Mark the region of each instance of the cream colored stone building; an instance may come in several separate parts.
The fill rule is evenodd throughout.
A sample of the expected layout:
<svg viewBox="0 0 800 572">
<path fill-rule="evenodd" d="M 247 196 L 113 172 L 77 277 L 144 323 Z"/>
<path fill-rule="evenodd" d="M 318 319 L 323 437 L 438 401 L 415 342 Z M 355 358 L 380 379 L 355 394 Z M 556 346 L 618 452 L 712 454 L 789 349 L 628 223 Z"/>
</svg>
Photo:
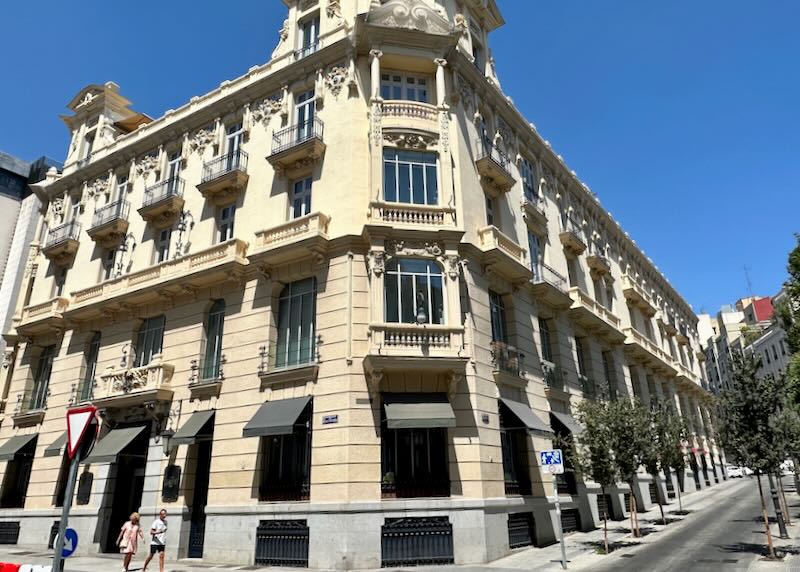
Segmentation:
<svg viewBox="0 0 800 572">
<path fill-rule="evenodd" d="M 170 510 L 169 555 L 243 564 L 265 563 L 348 569 L 420 562 L 486 562 L 518 545 L 554 540 L 553 479 L 538 468 L 538 452 L 580 428 L 571 415 L 580 400 L 600 392 L 673 402 L 694 427 L 686 492 L 718 480 L 719 454 L 709 432 L 694 312 L 500 90 L 487 37 L 504 22 L 493 0 L 284 0 L 289 10 L 272 60 L 154 120 L 135 111 L 113 83 L 86 86 L 69 104 L 72 139 L 63 173 L 52 172 L 35 190 L 45 206 L 15 318 L 3 377 L 7 401 L 0 431 L 0 541 L 43 548 L 63 501 L 65 411 L 88 401 L 102 410 L 101 436 L 83 467 L 70 523 L 81 534 L 81 552 L 114 551 L 113 541 L 128 513 L 137 508 L 147 521 L 161 506 Z M 598 487 L 568 474 L 559 480 L 565 528 L 590 528 L 598 524 Z M 645 475 L 634 494 L 642 507 L 652 503 Z M 619 517 L 627 486 L 620 485 L 608 500 Z M 417 544 L 399 546 L 407 532 L 416 531 Z"/>
</svg>

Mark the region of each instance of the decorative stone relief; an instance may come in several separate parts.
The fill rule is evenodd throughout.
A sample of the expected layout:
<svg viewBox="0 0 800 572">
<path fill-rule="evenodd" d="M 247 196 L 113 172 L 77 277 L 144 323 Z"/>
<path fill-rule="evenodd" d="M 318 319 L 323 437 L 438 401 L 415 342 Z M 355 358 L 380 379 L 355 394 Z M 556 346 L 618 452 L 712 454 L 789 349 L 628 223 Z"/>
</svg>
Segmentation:
<svg viewBox="0 0 800 572">
<path fill-rule="evenodd" d="M 7 347 L 4 351 L 2 362 L 2 369 L 8 369 L 14 361 L 15 353 L 15 349 Z"/>
<path fill-rule="evenodd" d="M 387 254 L 391 257 L 398 256 L 425 256 L 437 258 L 443 256 L 444 252 L 444 248 L 440 242 L 428 242 L 400 240 L 387 241 L 386 250 Z"/>
<path fill-rule="evenodd" d="M 272 96 L 259 101 L 251 110 L 251 119 L 253 124 L 260 122 L 267 126 L 272 116 L 281 112 L 283 101 L 282 97 Z"/>
<path fill-rule="evenodd" d="M 348 77 L 348 69 L 341 65 L 330 67 L 324 78 L 324 83 L 329 92 L 337 99 L 347 81 Z"/>
<path fill-rule="evenodd" d="M 446 272 L 449 277 L 454 280 L 458 278 L 460 271 L 460 257 L 457 255 L 446 255 L 442 261 L 446 269 Z"/>
<path fill-rule="evenodd" d="M 377 276 L 381 276 L 385 269 L 385 253 L 382 251 L 370 250 L 367 256 L 367 262 L 369 270 Z"/>
<path fill-rule="evenodd" d="M 99 195 L 103 193 L 108 193 L 109 189 L 110 177 L 104 178 L 99 178 L 93 181 L 92 184 L 87 186 L 87 193 L 88 197 L 94 199 Z"/>
<path fill-rule="evenodd" d="M 338 18 L 341 22 L 342 18 L 340 0 L 328 0 L 326 8 L 326 14 L 328 18 Z"/>
<path fill-rule="evenodd" d="M 422 0 L 390 0 L 379 6 L 371 7 L 367 19 L 372 24 L 382 26 L 417 30 L 432 34 L 448 35 L 451 31 L 451 25 L 441 14 Z"/>
<path fill-rule="evenodd" d="M 216 138 L 215 127 L 209 126 L 195 132 L 191 138 L 189 144 L 192 151 L 202 155 L 207 147 L 214 144 Z"/>
<path fill-rule="evenodd" d="M 469 111 L 475 107 L 474 100 L 475 94 L 472 85 L 460 75 L 458 77 L 458 96 L 461 101 L 463 106 L 466 111 Z"/>
<path fill-rule="evenodd" d="M 372 106 L 371 113 L 372 132 L 373 142 L 376 148 L 381 145 L 383 137 L 382 132 L 382 108 L 380 102 L 376 101 Z"/>
<path fill-rule="evenodd" d="M 447 152 L 449 149 L 449 111 L 440 111 L 440 144 L 442 152 Z"/>
<path fill-rule="evenodd" d="M 141 158 L 136 164 L 136 175 L 145 177 L 151 173 L 154 172 L 158 164 L 158 156 L 155 154 L 150 154 Z"/>
<path fill-rule="evenodd" d="M 51 225 L 56 224 L 60 222 L 63 216 L 64 210 L 64 196 L 60 196 L 53 199 L 50 204 L 50 219 Z"/>
<path fill-rule="evenodd" d="M 454 29 L 458 32 L 463 36 L 467 36 L 469 31 L 468 26 L 467 20 L 465 15 L 461 13 L 456 13 L 454 16 Z"/>
<path fill-rule="evenodd" d="M 389 132 L 383 134 L 383 140 L 389 144 L 397 147 L 410 149 L 423 150 L 427 149 L 435 145 L 437 141 L 436 137 L 432 135 L 427 135 L 412 133 L 403 133 Z"/>
<path fill-rule="evenodd" d="M 285 44 L 289 34 L 290 28 L 290 24 L 287 18 L 283 23 L 282 27 L 279 31 L 279 41 L 277 45 L 273 51 L 271 57 L 274 58 L 280 53 L 281 49 Z"/>
</svg>

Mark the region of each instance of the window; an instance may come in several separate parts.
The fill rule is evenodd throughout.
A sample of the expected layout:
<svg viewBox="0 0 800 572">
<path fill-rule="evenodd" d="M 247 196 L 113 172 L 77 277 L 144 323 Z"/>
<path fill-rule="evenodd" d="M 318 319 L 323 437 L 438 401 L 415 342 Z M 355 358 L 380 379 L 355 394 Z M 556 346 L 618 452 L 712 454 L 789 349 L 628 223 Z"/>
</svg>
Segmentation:
<svg viewBox="0 0 800 572">
<path fill-rule="evenodd" d="M 490 313 L 492 336 L 492 341 L 497 342 L 508 343 L 508 338 L 506 318 L 506 312 L 503 297 L 496 292 L 489 290 Z"/>
<path fill-rule="evenodd" d="M 786 355 L 786 348 L 784 340 L 780 340 L 780 344 L 781 350 L 782 355 Z"/>
<path fill-rule="evenodd" d="M 541 248 L 541 240 L 539 236 L 529 231 L 528 234 L 528 242 L 531 265 L 534 280 L 538 282 L 541 278 L 541 265 L 543 262 L 543 258 Z"/>
<path fill-rule="evenodd" d="M 380 89 L 382 98 L 388 100 L 407 100 L 428 103 L 428 80 L 424 77 L 395 73 L 383 73 L 381 76 L 381 82 Z"/>
<path fill-rule="evenodd" d="M 772 345 L 771 348 L 772 348 L 773 356 L 775 360 L 778 360 L 778 354 L 777 349 L 775 345 Z"/>
<path fill-rule="evenodd" d="M 579 375 L 584 376 L 584 377 L 588 376 L 586 364 L 586 357 L 584 345 L 584 341 L 582 338 L 576 337 L 575 340 L 576 353 L 578 370 Z"/>
<path fill-rule="evenodd" d="M 500 402 L 499 407 L 499 416 L 501 439 L 501 448 L 505 487 L 505 494 L 521 494 L 526 495 L 531 494 L 531 484 L 529 474 L 529 466 L 527 448 L 528 433 L 527 428 L 522 425 L 514 414 L 508 409 L 506 405 Z"/>
<path fill-rule="evenodd" d="M 483 74 L 485 74 L 485 66 L 484 49 L 481 43 L 476 39 L 476 35 L 473 30 L 472 37 L 472 55 L 474 60 L 474 64 L 479 71 Z"/>
<path fill-rule="evenodd" d="M 91 157 L 92 152 L 95 139 L 95 131 L 90 131 L 85 137 L 84 141 L 83 154 L 82 159 L 87 159 Z"/>
<path fill-rule="evenodd" d="M 602 354 L 603 369 L 607 385 L 611 399 L 615 400 L 617 396 L 617 388 L 616 377 L 613 364 L 613 359 L 609 351 L 604 351 Z"/>
<path fill-rule="evenodd" d="M 541 318 L 538 318 L 540 338 L 542 357 L 543 360 L 553 363 L 554 361 L 553 356 L 551 336 L 548 320 Z"/>
<path fill-rule="evenodd" d="M 604 281 L 605 287 L 605 306 L 610 312 L 614 312 L 614 295 L 613 284 L 609 281 Z"/>
<path fill-rule="evenodd" d="M 55 273 L 54 292 L 54 296 L 61 297 L 64 293 L 67 276 L 67 269 L 62 267 L 56 269 Z"/>
<path fill-rule="evenodd" d="M 77 221 L 79 218 L 81 210 L 80 199 L 75 196 L 71 196 L 71 202 L 69 220 L 72 221 Z"/>
<path fill-rule="evenodd" d="M 298 57 L 303 58 L 315 52 L 318 48 L 320 19 L 318 15 L 317 15 L 300 23 L 301 41 L 300 52 Z"/>
<path fill-rule="evenodd" d="M 292 219 L 301 217 L 311 213 L 312 185 L 313 181 L 312 177 L 308 177 L 301 180 L 295 181 L 292 186 L 292 196 L 289 215 Z"/>
<path fill-rule="evenodd" d="M 157 264 L 165 261 L 169 259 L 170 251 L 171 233 L 171 229 L 164 229 L 159 232 L 155 245 L 154 262 Z"/>
<path fill-rule="evenodd" d="M 220 209 L 218 217 L 218 243 L 221 243 L 231 239 L 234 237 L 234 222 L 236 209 L 235 205 L 230 205 L 221 209 Z"/>
<path fill-rule="evenodd" d="M 314 126 L 315 106 L 314 89 L 297 95 L 295 109 L 296 117 L 297 141 L 302 142 L 312 137 L 314 133 Z"/>
<path fill-rule="evenodd" d="M 277 345 L 275 355 L 275 367 L 280 368 L 315 363 L 316 359 L 315 319 L 316 309 L 316 278 L 308 278 L 291 283 L 284 287 L 279 299 L 277 329 Z"/>
<path fill-rule="evenodd" d="M 213 380 L 218 379 L 220 375 L 222 342 L 225 312 L 225 300 L 219 299 L 214 301 L 208 313 L 205 328 L 205 347 L 204 358 L 201 370 L 201 380 Z"/>
<path fill-rule="evenodd" d="M 569 283 L 570 287 L 575 287 L 579 286 L 578 277 L 578 263 L 577 258 L 573 257 L 567 257 L 566 262 L 567 262 L 568 276 Z"/>
<path fill-rule="evenodd" d="M 134 367 L 140 367 L 148 365 L 154 356 L 162 352 L 163 337 L 165 324 L 165 315 L 161 315 L 145 319 L 138 330 L 135 348 L 135 354 Z"/>
<path fill-rule="evenodd" d="M 523 158 L 520 164 L 520 169 L 524 196 L 527 201 L 532 202 L 538 201 L 538 187 L 536 179 L 536 173 L 535 168 L 527 159 Z"/>
<path fill-rule="evenodd" d="M 171 153 L 168 160 L 167 171 L 167 176 L 170 194 L 175 194 L 178 190 L 179 181 L 182 164 L 182 158 L 179 151 Z"/>
<path fill-rule="evenodd" d="M 235 169 L 239 169 L 242 165 L 242 158 L 240 157 L 241 147 L 244 137 L 243 123 L 239 122 L 229 126 L 226 131 L 226 142 L 225 146 L 226 160 L 226 171 L 231 171 Z"/>
<path fill-rule="evenodd" d="M 294 423 L 292 432 L 288 434 L 261 437 L 261 474 L 259 490 L 259 501 L 308 500 L 310 489 L 311 422 L 312 401 Z"/>
<path fill-rule="evenodd" d="M 30 394 L 24 404 L 27 411 L 31 411 L 43 409 L 46 407 L 49 383 L 56 351 L 56 345 L 51 345 L 42 349 L 37 362 L 33 384 Z"/>
<path fill-rule="evenodd" d="M 771 363 L 770 357 L 768 349 L 764 351 L 764 355 L 766 359 L 766 363 L 769 364 Z"/>
<path fill-rule="evenodd" d="M 78 401 L 83 402 L 91 400 L 93 396 L 93 391 L 100 346 L 101 336 L 101 332 L 94 332 L 94 333 L 84 354 L 84 375 L 78 391 Z"/>
<path fill-rule="evenodd" d="M 385 321 L 392 323 L 423 323 L 440 324 L 444 323 L 443 274 L 436 262 L 418 259 L 406 258 L 391 260 L 386 266 L 384 287 L 385 297 Z"/>
<path fill-rule="evenodd" d="M 489 226 L 495 226 L 495 206 L 494 199 L 488 196 L 485 198 L 486 224 Z"/>
<path fill-rule="evenodd" d="M 37 438 L 34 439 L 17 452 L 13 458 L 7 463 L 2 485 L 2 493 L 0 496 L 0 508 L 23 508 L 25 503 L 29 481 L 31 476 L 32 468 L 36 446 Z"/>
<path fill-rule="evenodd" d="M 384 201 L 392 202 L 434 205 L 438 204 L 438 188 L 437 155 L 433 153 L 386 148 L 384 152 Z"/>
</svg>

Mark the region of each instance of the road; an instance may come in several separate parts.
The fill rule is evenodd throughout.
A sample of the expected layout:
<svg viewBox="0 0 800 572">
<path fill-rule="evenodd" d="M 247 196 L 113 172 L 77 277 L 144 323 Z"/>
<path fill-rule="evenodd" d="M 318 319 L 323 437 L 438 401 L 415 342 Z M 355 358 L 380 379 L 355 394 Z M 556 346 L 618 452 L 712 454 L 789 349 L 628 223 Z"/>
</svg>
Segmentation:
<svg viewBox="0 0 800 572">
<path fill-rule="evenodd" d="M 716 508 L 709 507 L 690 516 L 673 532 L 662 531 L 657 542 L 645 544 L 628 552 L 623 558 L 616 558 L 606 565 L 595 567 L 597 571 L 657 572 L 688 571 L 722 571 L 745 570 L 765 552 L 767 543 L 761 512 L 758 490 L 755 479 L 748 486 L 737 487 L 732 495 L 719 498 Z M 769 490 L 765 488 L 765 496 Z M 796 515 L 796 509 L 791 512 Z"/>
</svg>

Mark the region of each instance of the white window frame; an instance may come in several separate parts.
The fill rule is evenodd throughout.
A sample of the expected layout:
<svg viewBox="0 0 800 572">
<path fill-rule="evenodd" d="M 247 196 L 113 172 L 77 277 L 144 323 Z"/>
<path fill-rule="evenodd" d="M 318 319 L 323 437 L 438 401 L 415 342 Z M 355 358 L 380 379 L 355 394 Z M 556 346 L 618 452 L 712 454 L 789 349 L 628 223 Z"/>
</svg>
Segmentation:
<svg viewBox="0 0 800 572">
<path fill-rule="evenodd" d="M 414 305 L 413 312 L 414 319 L 417 314 L 417 299 L 418 293 L 422 293 L 425 304 L 427 320 L 426 324 L 442 325 L 447 323 L 447 295 L 446 290 L 447 286 L 442 269 L 435 261 L 419 258 L 399 258 L 392 261 L 397 263 L 386 267 L 385 273 L 396 278 L 396 292 L 390 292 L 390 287 L 385 280 L 384 287 L 385 304 L 384 311 L 384 321 L 388 323 L 409 323 L 403 321 L 403 284 L 409 278 L 412 290 L 411 297 Z M 442 296 L 440 309 L 434 308 L 433 297 L 432 278 L 438 279 L 441 289 Z M 426 263 L 425 273 L 402 268 L 402 264 L 404 260 L 414 260 Z M 389 321 L 388 311 L 389 307 L 388 300 L 389 296 L 397 299 L 397 322 Z M 421 283 L 425 285 L 424 291 L 417 289 Z M 436 315 L 435 310 L 440 310 L 440 314 Z M 437 271 L 431 271 L 433 267 Z"/>
<path fill-rule="evenodd" d="M 431 206 L 439 205 L 440 196 L 439 165 L 439 158 L 437 153 L 425 151 L 412 151 L 412 153 L 420 153 L 424 155 L 428 155 L 433 158 L 433 162 L 427 162 L 401 159 L 399 155 L 406 150 L 388 147 L 384 149 L 383 162 L 384 179 L 388 163 L 394 167 L 394 178 L 395 186 L 394 190 L 395 200 L 389 200 L 386 193 L 388 182 L 384 180 L 383 199 L 387 202 L 405 204 L 417 204 Z M 414 202 L 415 189 L 414 184 L 414 171 L 415 167 L 422 170 L 422 193 L 424 199 L 422 203 Z M 400 172 L 407 169 L 408 173 L 410 201 L 400 201 Z M 430 166 L 434 168 L 433 182 L 436 188 L 430 183 L 429 170 Z M 395 153 L 395 157 L 387 158 L 387 153 Z M 435 197 L 430 196 L 435 192 Z"/>
<path fill-rule="evenodd" d="M 430 103 L 431 96 L 430 92 L 431 78 L 425 75 L 415 74 L 387 70 L 381 72 L 380 91 L 382 98 L 386 100 L 397 100 L 414 101 L 422 103 Z M 422 91 L 425 97 L 420 97 Z"/>
<path fill-rule="evenodd" d="M 318 12 L 313 15 L 302 19 L 299 23 L 298 48 L 299 58 L 303 58 L 316 52 L 319 48 L 320 24 L 320 16 Z"/>
<path fill-rule="evenodd" d="M 154 244 L 154 265 L 169 260 L 171 247 L 171 236 L 172 230 L 168 228 L 159 231 Z"/>
<path fill-rule="evenodd" d="M 236 204 L 232 204 L 219 209 L 218 218 L 218 229 L 217 242 L 222 243 L 234 237 L 234 231 L 236 208 Z"/>
<path fill-rule="evenodd" d="M 310 214 L 312 206 L 312 201 L 313 177 L 309 176 L 302 179 L 293 181 L 291 187 L 291 193 L 288 216 L 290 220 L 295 219 Z M 300 208 L 299 213 L 297 208 L 299 203 Z"/>
</svg>

